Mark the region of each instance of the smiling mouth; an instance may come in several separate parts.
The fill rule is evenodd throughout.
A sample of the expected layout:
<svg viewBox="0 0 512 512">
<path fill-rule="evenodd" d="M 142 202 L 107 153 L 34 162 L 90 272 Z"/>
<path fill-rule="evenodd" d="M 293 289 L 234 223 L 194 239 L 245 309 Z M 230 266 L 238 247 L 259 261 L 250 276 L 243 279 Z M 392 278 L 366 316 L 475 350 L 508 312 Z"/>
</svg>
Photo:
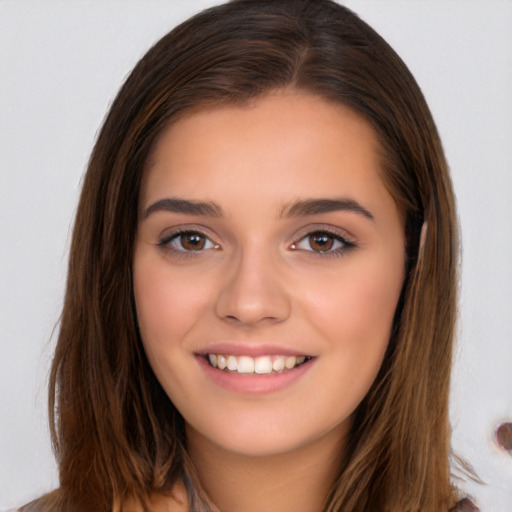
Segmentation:
<svg viewBox="0 0 512 512">
<path fill-rule="evenodd" d="M 221 354 L 207 354 L 205 357 L 211 367 L 227 372 L 249 375 L 254 374 L 260 375 L 281 373 L 295 368 L 302 365 L 313 358 L 310 356 L 291 356 L 279 355 L 251 357 L 246 355 L 240 356 Z"/>
</svg>

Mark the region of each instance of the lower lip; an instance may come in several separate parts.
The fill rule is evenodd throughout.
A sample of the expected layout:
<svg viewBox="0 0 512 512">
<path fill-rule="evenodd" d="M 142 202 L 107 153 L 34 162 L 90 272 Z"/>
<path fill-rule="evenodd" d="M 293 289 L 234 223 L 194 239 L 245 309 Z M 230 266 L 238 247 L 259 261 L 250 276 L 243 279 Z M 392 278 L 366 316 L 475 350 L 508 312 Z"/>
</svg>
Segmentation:
<svg viewBox="0 0 512 512">
<path fill-rule="evenodd" d="M 314 363 L 315 357 L 294 368 L 277 373 L 265 374 L 241 374 L 234 372 L 228 372 L 214 368 L 206 361 L 205 357 L 197 355 L 196 358 L 201 368 L 209 378 L 213 380 L 216 384 L 223 388 L 233 392 L 248 394 L 261 394 L 277 392 L 293 384 L 307 373 Z"/>
</svg>

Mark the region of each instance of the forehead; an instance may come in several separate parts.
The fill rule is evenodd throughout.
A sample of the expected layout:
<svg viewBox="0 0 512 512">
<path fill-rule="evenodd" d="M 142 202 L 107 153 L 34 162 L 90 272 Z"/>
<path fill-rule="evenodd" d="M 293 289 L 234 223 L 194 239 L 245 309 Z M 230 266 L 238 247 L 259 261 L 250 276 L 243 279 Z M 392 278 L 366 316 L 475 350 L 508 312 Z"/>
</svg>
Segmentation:
<svg viewBox="0 0 512 512">
<path fill-rule="evenodd" d="M 181 118 L 166 129 L 156 143 L 148 163 L 145 184 L 141 197 L 143 203 L 165 194 L 196 197 L 216 195 L 225 196 L 240 194 L 261 194 L 260 199 L 279 201 L 280 196 L 330 195 L 382 192 L 383 187 L 377 137 L 369 123 L 351 109 L 342 105 L 326 101 L 314 95 L 295 92 L 276 92 L 256 99 L 246 105 L 232 105 L 200 110 Z"/>
</svg>

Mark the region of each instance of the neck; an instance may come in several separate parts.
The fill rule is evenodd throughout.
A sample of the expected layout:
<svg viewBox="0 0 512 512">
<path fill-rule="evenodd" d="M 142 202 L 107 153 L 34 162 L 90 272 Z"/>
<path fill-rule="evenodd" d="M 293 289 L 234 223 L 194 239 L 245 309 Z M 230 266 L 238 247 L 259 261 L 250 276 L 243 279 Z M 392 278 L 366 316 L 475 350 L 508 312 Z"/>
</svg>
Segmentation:
<svg viewBox="0 0 512 512">
<path fill-rule="evenodd" d="M 283 454 L 254 457 L 229 452 L 210 442 L 196 431 L 188 429 L 189 452 L 203 487 L 219 512 L 267 512 L 298 512 L 318 512 L 324 508 L 326 499 L 339 469 L 342 449 L 341 435 L 337 429 L 314 443 Z"/>
</svg>

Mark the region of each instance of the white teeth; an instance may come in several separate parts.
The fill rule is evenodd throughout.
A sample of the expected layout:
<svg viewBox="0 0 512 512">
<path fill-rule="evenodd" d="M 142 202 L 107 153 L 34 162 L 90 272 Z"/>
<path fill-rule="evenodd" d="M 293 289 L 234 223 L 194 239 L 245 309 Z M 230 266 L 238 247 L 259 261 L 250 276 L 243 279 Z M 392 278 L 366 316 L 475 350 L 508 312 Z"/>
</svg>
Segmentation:
<svg viewBox="0 0 512 512">
<path fill-rule="evenodd" d="M 228 356 L 227 361 L 227 366 L 228 370 L 235 371 L 238 369 L 238 362 L 236 357 L 231 355 L 232 356 Z"/>
<path fill-rule="evenodd" d="M 270 356 L 263 356 L 255 359 L 254 368 L 254 372 L 258 374 L 270 374 L 272 371 L 272 362 Z"/>
<path fill-rule="evenodd" d="M 207 358 L 211 366 L 223 370 L 227 370 L 241 374 L 268 374 L 281 372 L 285 370 L 290 370 L 310 359 L 306 356 L 286 356 L 282 355 L 270 356 L 259 356 L 255 358 L 248 356 L 240 356 L 217 354 L 208 354 Z"/>
<path fill-rule="evenodd" d="M 282 371 L 285 367 L 285 357 L 283 356 L 277 356 L 273 361 L 272 366 L 273 370 L 277 372 Z"/>
<path fill-rule="evenodd" d="M 221 355 L 218 355 L 217 358 L 217 367 L 221 370 L 223 370 L 227 368 L 227 364 L 225 356 Z"/>
<path fill-rule="evenodd" d="M 290 356 L 286 358 L 285 362 L 285 366 L 287 369 L 291 369 L 296 365 L 297 359 L 295 356 Z"/>
<path fill-rule="evenodd" d="M 255 362 L 253 358 L 246 356 L 242 356 L 238 358 L 238 363 L 237 367 L 238 373 L 254 373 L 255 369 Z M 229 356 L 232 357 L 234 356 Z"/>
</svg>

